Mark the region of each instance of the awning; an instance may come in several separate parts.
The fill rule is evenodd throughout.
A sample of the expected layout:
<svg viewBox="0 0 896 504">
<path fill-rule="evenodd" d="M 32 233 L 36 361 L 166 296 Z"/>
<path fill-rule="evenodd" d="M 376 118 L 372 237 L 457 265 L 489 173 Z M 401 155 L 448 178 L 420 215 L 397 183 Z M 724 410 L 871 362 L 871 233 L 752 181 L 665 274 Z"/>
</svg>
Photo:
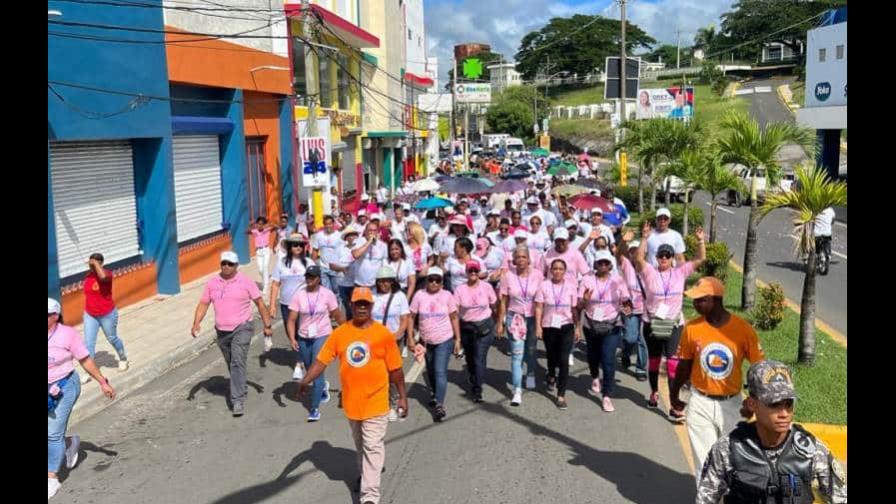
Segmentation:
<svg viewBox="0 0 896 504">
<path fill-rule="evenodd" d="M 433 86 L 435 82 L 431 78 L 424 76 L 419 76 L 409 72 L 404 73 L 404 79 L 408 82 L 415 86 L 422 88 L 429 88 Z"/>
<path fill-rule="evenodd" d="M 338 152 L 345 151 L 349 150 L 349 145 L 345 142 L 340 142 L 332 144 L 331 149 L 334 152 Z"/>
<path fill-rule="evenodd" d="M 357 48 L 376 48 L 380 47 L 380 40 L 374 35 L 353 24 L 349 21 L 330 11 L 316 4 L 310 4 L 312 14 L 320 18 L 326 27 L 333 31 L 337 36 L 350 46 Z M 287 17 L 300 21 L 302 20 L 302 4 L 288 3 L 284 6 L 285 13 Z"/>
</svg>

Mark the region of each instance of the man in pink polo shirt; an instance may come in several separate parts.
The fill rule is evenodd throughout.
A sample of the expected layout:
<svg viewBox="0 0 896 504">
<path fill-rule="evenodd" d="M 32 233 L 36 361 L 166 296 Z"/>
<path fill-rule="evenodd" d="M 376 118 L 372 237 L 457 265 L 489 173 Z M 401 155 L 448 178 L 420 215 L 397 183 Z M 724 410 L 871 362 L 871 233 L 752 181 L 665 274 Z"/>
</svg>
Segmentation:
<svg viewBox="0 0 896 504">
<path fill-rule="evenodd" d="M 254 332 L 254 322 L 251 307 L 252 302 L 256 305 L 264 324 L 264 335 L 270 337 L 272 333 L 270 314 L 263 301 L 262 295 L 254 281 L 236 270 L 240 260 L 235 252 L 230 251 L 221 253 L 221 273 L 208 281 L 196 309 L 191 333 L 194 338 L 200 333 L 201 323 L 207 312 L 210 304 L 214 305 L 215 325 L 218 346 L 221 350 L 231 375 L 230 384 L 230 399 L 232 406 L 233 416 L 238 417 L 244 414 L 247 391 L 246 365 L 251 338 Z"/>
</svg>

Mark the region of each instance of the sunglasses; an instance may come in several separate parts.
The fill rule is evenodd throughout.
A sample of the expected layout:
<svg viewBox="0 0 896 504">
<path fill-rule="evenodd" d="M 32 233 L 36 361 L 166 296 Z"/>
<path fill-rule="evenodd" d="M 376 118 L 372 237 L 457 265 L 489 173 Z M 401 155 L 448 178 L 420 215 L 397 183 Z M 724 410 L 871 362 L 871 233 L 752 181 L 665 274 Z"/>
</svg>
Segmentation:
<svg viewBox="0 0 896 504">
<path fill-rule="evenodd" d="M 290 248 L 303 247 L 304 245 L 304 243 L 300 242 L 290 242 L 289 245 Z"/>
<path fill-rule="evenodd" d="M 236 265 L 236 263 L 231 262 L 227 261 L 223 261 L 219 264 L 221 264 L 221 266 L 231 267 L 235 267 Z"/>
<path fill-rule="evenodd" d="M 663 259 L 670 259 L 674 256 L 673 255 L 667 252 L 663 252 L 665 253 L 659 253 L 655 256 L 658 258 Z"/>
<path fill-rule="evenodd" d="M 428 277 L 427 280 L 430 283 L 434 283 L 441 284 L 442 282 L 442 278 L 440 277 Z"/>
</svg>

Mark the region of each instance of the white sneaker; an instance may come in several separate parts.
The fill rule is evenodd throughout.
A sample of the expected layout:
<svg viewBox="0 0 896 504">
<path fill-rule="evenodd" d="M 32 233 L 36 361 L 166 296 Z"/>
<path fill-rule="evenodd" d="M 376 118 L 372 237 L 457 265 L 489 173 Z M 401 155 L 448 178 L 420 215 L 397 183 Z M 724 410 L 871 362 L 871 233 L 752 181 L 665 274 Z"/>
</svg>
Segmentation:
<svg viewBox="0 0 896 504">
<path fill-rule="evenodd" d="M 388 414 L 388 418 L 389 422 L 394 422 L 398 421 L 399 417 L 397 411 L 393 408 L 391 408 Z"/>
<path fill-rule="evenodd" d="M 401 356 L 403 359 L 408 357 L 408 350 L 407 346 L 402 347 Z"/>
<path fill-rule="evenodd" d="M 303 379 L 304 377 L 305 372 L 303 366 L 300 364 L 294 368 L 293 379 L 295 381 L 299 381 Z"/>
<path fill-rule="evenodd" d="M 569 366 L 573 366 L 575 365 L 575 361 L 574 356 L 571 352 L 569 355 Z"/>
<path fill-rule="evenodd" d="M 70 469 L 74 468 L 78 462 L 80 442 L 80 438 L 76 435 L 72 435 L 69 439 L 70 442 L 68 446 L 65 450 L 66 467 Z"/>
<path fill-rule="evenodd" d="M 61 485 L 57 478 L 48 478 L 48 499 L 53 497 L 58 491 Z"/>
<path fill-rule="evenodd" d="M 513 406 L 519 406 L 521 403 L 522 389 L 518 388 L 516 388 L 514 392 L 513 399 L 512 397 L 511 404 Z"/>
<path fill-rule="evenodd" d="M 118 363 L 118 371 L 121 372 L 127 371 L 129 368 L 129 362 L 126 358 L 125 360 L 120 360 Z"/>
<path fill-rule="evenodd" d="M 81 384 L 85 384 L 91 381 L 91 376 L 85 372 L 85 373 L 80 375 L 80 380 Z"/>
<path fill-rule="evenodd" d="M 271 336 L 265 336 L 264 339 L 264 348 L 265 352 L 270 352 L 273 347 L 273 341 Z"/>
</svg>

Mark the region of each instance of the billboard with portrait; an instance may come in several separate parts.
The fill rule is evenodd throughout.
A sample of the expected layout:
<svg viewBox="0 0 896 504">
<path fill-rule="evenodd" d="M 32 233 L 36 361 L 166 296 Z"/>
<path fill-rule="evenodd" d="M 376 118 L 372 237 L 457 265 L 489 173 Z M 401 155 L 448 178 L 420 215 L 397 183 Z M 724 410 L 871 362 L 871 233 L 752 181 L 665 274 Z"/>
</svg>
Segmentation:
<svg viewBox="0 0 896 504">
<path fill-rule="evenodd" d="M 694 117 L 694 87 L 675 86 L 663 89 L 639 89 L 636 108 L 636 119 L 671 118 L 688 120 Z"/>
</svg>

